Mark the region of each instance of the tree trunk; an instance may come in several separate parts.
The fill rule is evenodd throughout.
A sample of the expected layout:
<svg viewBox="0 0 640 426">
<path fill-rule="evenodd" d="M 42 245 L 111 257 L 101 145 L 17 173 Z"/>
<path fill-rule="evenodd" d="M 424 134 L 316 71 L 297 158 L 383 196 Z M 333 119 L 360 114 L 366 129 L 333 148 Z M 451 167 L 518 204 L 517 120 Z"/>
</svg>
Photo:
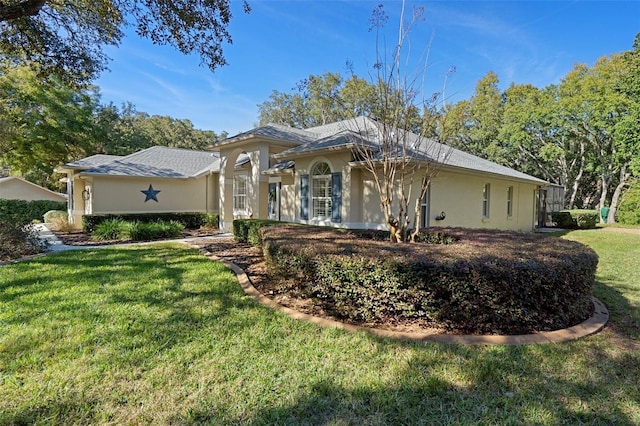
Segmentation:
<svg viewBox="0 0 640 426">
<path fill-rule="evenodd" d="M 580 165 L 578 173 L 573 181 L 572 188 L 568 208 L 573 210 L 579 187 L 580 181 L 583 175 L 585 167 L 585 143 L 580 141 Z"/>
<path fill-rule="evenodd" d="M 631 174 L 626 172 L 626 166 L 623 166 L 620 172 L 620 181 L 617 186 L 613 194 L 611 203 L 610 208 L 607 219 L 607 223 L 615 223 L 615 217 L 620 197 L 623 189 L 626 185 Z"/>
</svg>

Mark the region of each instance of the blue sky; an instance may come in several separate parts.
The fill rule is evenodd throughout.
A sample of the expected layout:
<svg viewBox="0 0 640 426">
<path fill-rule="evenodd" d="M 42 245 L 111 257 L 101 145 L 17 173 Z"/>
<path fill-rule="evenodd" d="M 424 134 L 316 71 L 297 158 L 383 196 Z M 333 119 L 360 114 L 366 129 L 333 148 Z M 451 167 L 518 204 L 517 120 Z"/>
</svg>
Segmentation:
<svg viewBox="0 0 640 426">
<path fill-rule="evenodd" d="M 234 43 L 225 47 L 225 56 L 229 64 L 213 72 L 201 65 L 198 57 L 182 55 L 169 47 L 157 46 L 132 34 L 128 35 L 118 47 L 108 48 L 107 53 L 112 59 L 108 68 L 96 82 L 102 93 L 102 103 L 132 102 L 139 111 L 191 120 L 196 128 L 236 134 L 254 127 L 258 120 L 258 104 L 265 102 L 273 90 L 288 92 L 301 80 L 309 76 L 333 72 L 347 74 L 347 62 L 352 63 L 355 73 L 370 80 L 376 49 L 375 33 L 369 31 L 371 14 L 380 1 L 327 1 L 249 0 L 253 12 L 244 15 L 240 1 L 231 2 L 234 15 L 229 29 Z M 631 49 L 636 34 L 640 32 L 640 1 L 448 1 L 407 2 L 407 11 L 415 5 L 425 7 L 424 19 L 410 32 L 411 59 L 417 59 L 430 47 L 424 93 L 442 92 L 447 70 L 454 66 L 456 70 L 446 81 L 446 96 L 452 102 L 470 97 L 477 82 L 491 70 L 498 75 L 502 90 L 512 84 L 532 84 L 540 88 L 557 83 L 578 63 L 593 64 L 598 58 Z M 401 1 L 383 1 L 389 20 L 381 35 L 390 47 L 396 42 Z"/>
</svg>

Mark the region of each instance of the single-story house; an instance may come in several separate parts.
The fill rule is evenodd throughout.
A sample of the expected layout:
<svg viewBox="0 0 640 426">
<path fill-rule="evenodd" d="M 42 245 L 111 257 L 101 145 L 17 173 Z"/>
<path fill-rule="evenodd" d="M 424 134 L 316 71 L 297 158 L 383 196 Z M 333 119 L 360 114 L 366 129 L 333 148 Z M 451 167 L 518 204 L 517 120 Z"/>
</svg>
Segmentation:
<svg viewBox="0 0 640 426">
<path fill-rule="evenodd" d="M 218 210 L 217 188 L 218 182 L 219 158 L 217 153 L 179 149 L 156 146 L 126 156 L 96 155 L 65 164 L 55 170 L 67 174 L 67 183 L 69 223 L 81 228 L 83 214 L 171 212 L 213 212 Z"/>
<path fill-rule="evenodd" d="M 224 140 L 211 147 L 220 157 L 219 183 L 220 203 L 219 209 L 221 228 L 230 231 L 233 218 L 241 217 L 268 218 L 293 222 L 351 228 L 386 229 L 380 198 L 374 184 L 373 176 L 363 165 L 361 157 L 363 148 L 374 155 L 381 142 L 381 134 L 386 131 L 381 124 L 367 117 L 360 117 L 303 130 L 277 125 L 262 126 Z M 404 139 L 413 149 L 407 154 L 415 160 L 436 167 L 438 171 L 422 204 L 422 226 L 456 226 L 531 231 L 536 224 L 537 193 L 548 185 L 546 181 L 407 132 Z M 233 166 L 240 155 L 248 155 L 250 167 L 239 170 Z"/>
<path fill-rule="evenodd" d="M 9 176 L 0 178 L 0 199 L 5 199 L 31 201 L 37 201 L 42 200 L 49 201 L 66 202 L 67 198 L 65 194 L 58 193 L 18 177 Z"/>
<path fill-rule="evenodd" d="M 79 225 L 82 214 L 96 213 L 189 212 L 219 212 L 221 230 L 230 232 L 234 218 L 266 218 L 292 222 L 351 228 L 386 229 L 384 217 L 372 175 L 362 163 L 363 149 L 375 156 L 382 130 L 378 122 L 366 117 L 358 118 L 302 130 L 278 125 L 265 125 L 213 144 L 206 152 L 160 147 L 154 147 L 123 157 L 99 155 L 68 163 L 58 169 L 68 175 L 70 221 Z M 438 171 L 422 204 L 422 226 L 456 226 L 530 231 L 536 225 L 537 193 L 549 185 L 545 181 L 449 147 L 408 133 L 406 140 L 412 148 L 409 156 L 415 161 L 437 167 Z"/>
</svg>

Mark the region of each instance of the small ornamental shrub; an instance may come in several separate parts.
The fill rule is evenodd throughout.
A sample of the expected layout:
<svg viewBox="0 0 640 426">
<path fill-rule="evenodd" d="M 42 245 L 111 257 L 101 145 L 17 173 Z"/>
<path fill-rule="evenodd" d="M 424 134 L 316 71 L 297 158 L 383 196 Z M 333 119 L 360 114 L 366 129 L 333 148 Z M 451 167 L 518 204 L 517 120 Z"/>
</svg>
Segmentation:
<svg viewBox="0 0 640 426">
<path fill-rule="evenodd" d="M 95 229 L 92 234 L 92 238 L 99 241 L 112 240 L 116 240 L 121 238 L 121 235 L 127 223 L 120 219 L 109 219 L 96 225 Z"/>
<path fill-rule="evenodd" d="M 617 222 L 627 225 L 640 225 L 640 181 L 627 190 L 624 194 L 617 210 L 616 217 Z"/>
<path fill-rule="evenodd" d="M 556 212 L 552 212 L 552 220 L 557 228 L 572 229 L 591 229 L 595 228 L 599 220 L 599 215 L 597 210 L 583 210 L 577 209 L 575 210 L 564 210 Z"/>
<path fill-rule="evenodd" d="M 32 224 L 24 225 L 15 221 L 0 220 L 0 261 L 17 259 L 22 257 L 39 253 L 46 249 L 46 244 L 39 239 L 37 231 Z"/>
<path fill-rule="evenodd" d="M 50 210 L 43 215 L 44 222 L 48 224 L 51 229 L 56 230 L 60 230 L 68 227 L 68 215 L 66 211 L 56 210 Z"/>
<path fill-rule="evenodd" d="M 592 314 L 593 307 L 591 298 L 597 264 L 597 254 L 584 245 L 555 237 L 530 233 L 442 228 L 426 229 L 424 233 L 438 235 L 435 243 L 390 244 L 386 241 L 361 238 L 361 233 L 317 227 L 269 226 L 260 230 L 268 270 L 272 278 L 285 281 L 281 288 L 295 289 L 296 293 L 308 295 L 325 311 L 335 316 L 357 322 L 382 322 L 391 318 L 435 322 L 451 330 L 473 333 L 487 333 L 516 334 L 558 329 L 578 324 Z"/>
</svg>

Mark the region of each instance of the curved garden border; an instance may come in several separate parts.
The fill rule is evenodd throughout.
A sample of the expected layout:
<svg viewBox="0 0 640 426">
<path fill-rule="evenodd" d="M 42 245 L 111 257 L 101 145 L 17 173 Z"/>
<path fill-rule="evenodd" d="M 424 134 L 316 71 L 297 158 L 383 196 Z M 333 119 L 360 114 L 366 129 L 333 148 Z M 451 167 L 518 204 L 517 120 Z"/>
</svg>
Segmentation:
<svg viewBox="0 0 640 426">
<path fill-rule="evenodd" d="M 512 345 L 560 343 L 574 340 L 594 334 L 602 330 L 609 319 L 609 312 L 605 305 L 593 296 L 594 313 L 592 317 L 577 325 L 565 329 L 522 335 L 469 335 L 422 333 L 414 333 L 398 332 L 348 324 L 299 312 L 281 305 L 259 292 L 251 283 L 244 270 L 234 263 L 223 260 L 206 250 L 200 249 L 203 254 L 210 259 L 222 262 L 235 273 L 244 292 L 265 306 L 273 308 L 294 319 L 303 320 L 326 327 L 338 328 L 354 332 L 364 331 L 375 336 L 414 341 L 455 344 Z"/>
</svg>

